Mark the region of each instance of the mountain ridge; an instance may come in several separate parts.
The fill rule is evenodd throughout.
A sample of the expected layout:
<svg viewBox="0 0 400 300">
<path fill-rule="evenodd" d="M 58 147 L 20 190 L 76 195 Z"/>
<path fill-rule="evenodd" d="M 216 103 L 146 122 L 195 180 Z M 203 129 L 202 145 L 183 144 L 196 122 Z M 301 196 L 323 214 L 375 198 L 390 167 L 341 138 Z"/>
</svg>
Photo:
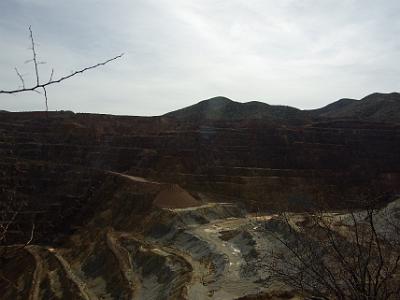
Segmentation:
<svg viewBox="0 0 400 300">
<path fill-rule="evenodd" d="M 237 121 L 249 119 L 256 120 L 266 120 L 282 122 L 299 121 L 307 122 L 309 118 L 318 119 L 326 118 L 329 119 L 348 119 L 353 118 L 359 120 L 385 122 L 400 122 L 400 93 L 392 92 L 394 93 L 373 93 L 359 100 L 354 99 L 344 98 L 317 109 L 303 110 L 294 107 L 281 105 L 271 105 L 263 102 L 253 101 L 243 103 L 234 101 L 228 98 L 221 96 L 215 97 L 201 101 L 196 104 L 189 106 L 167 113 L 161 116 L 174 118 L 180 120 L 203 122 L 208 121 Z"/>
</svg>

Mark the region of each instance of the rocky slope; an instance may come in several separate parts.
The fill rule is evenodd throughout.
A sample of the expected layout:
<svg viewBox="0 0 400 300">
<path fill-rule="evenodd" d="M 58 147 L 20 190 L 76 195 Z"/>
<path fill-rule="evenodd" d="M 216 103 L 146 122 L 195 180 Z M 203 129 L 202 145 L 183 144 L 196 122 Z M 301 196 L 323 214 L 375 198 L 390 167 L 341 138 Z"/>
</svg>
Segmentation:
<svg viewBox="0 0 400 300">
<path fill-rule="evenodd" d="M 171 185 L 112 172 L 100 188 L 99 205 L 93 206 L 94 214 L 83 218 L 83 225 L 59 243 L 38 241 L 34 244 L 23 247 L 17 245 L 8 247 L 8 251 L 4 257 L 1 273 L 0 290 L 3 299 L 185 299 L 303 299 L 294 289 L 274 280 L 266 267 L 271 251 L 283 251 L 283 247 L 270 232 L 271 228 L 283 237 L 290 238 L 272 214 L 249 214 L 243 209 L 232 203 L 211 203 L 210 199 L 198 198 L 197 206 L 193 206 L 193 196 L 183 197 L 179 207 L 159 207 L 156 199 L 163 198 L 176 199 L 175 193 L 181 194 L 183 190 Z M 386 228 L 382 216 L 389 214 L 394 218 L 398 218 L 399 199 L 381 210 L 377 215 L 378 230 Z M 303 214 L 292 214 L 294 227 L 306 224 Z M 334 216 L 341 224 L 350 216 L 337 212 Z"/>
</svg>

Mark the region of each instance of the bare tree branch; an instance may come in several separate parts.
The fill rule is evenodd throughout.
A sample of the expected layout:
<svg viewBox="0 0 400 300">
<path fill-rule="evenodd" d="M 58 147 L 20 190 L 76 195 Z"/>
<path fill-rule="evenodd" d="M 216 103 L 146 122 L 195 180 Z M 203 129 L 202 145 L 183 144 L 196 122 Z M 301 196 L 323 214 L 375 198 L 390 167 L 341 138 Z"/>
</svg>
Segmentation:
<svg viewBox="0 0 400 300">
<path fill-rule="evenodd" d="M 38 61 L 38 57 L 36 49 L 36 44 L 34 39 L 33 32 L 31 26 L 29 26 L 30 39 L 31 45 L 30 49 L 32 52 L 32 58 L 24 63 L 32 62 L 34 66 L 35 78 L 35 84 L 30 87 L 26 87 L 26 85 L 22 75 L 20 73 L 16 67 L 15 70 L 19 78 L 22 83 L 22 88 L 11 90 L 0 90 L 0 94 L 14 94 L 26 92 L 36 92 L 40 94 L 39 90 L 43 90 L 45 99 L 46 113 L 48 110 L 48 97 L 46 88 L 51 85 L 59 83 L 72 77 L 76 75 L 81 74 L 87 71 L 107 64 L 122 57 L 124 53 L 96 64 L 74 71 L 69 75 L 62 76 L 54 80 L 54 69 L 52 69 L 48 82 L 40 82 L 40 76 L 39 65 L 46 63 Z"/>
<path fill-rule="evenodd" d="M 12 90 L 0 90 L 0 94 L 12 94 L 24 92 L 36 91 L 36 90 L 41 88 L 45 88 L 52 84 L 59 83 L 72 77 L 78 74 L 84 73 L 84 72 L 98 67 L 103 66 L 110 62 L 111 62 L 120 58 L 125 54 L 123 53 L 119 55 L 100 63 L 75 71 L 72 74 L 55 79 L 49 81 L 45 83 L 37 84 L 34 86 L 27 88 L 18 89 Z"/>
</svg>

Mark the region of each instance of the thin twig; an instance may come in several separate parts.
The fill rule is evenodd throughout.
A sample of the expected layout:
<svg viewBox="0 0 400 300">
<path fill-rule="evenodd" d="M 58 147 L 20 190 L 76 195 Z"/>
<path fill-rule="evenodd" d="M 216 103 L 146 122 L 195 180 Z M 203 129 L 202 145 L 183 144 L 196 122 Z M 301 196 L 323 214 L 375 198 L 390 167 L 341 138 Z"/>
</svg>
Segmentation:
<svg viewBox="0 0 400 300">
<path fill-rule="evenodd" d="M 15 66 L 15 70 L 22 84 L 22 87 L 24 90 L 25 86 L 25 82 L 23 77 L 20 73 L 16 67 Z"/>
<path fill-rule="evenodd" d="M 49 80 L 49 82 L 53 80 L 54 73 L 54 69 L 52 69 L 51 74 Z"/>
<path fill-rule="evenodd" d="M 39 73 L 38 67 L 37 56 L 35 48 L 35 44 L 33 34 L 31 27 L 30 25 L 29 28 L 31 43 L 31 48 L 33 56 L 33 58 L 32 60 L 34 64 L 35 70 L 36 80 L 36 84 L 38 85 L 40 84 Z"/>
</svg>

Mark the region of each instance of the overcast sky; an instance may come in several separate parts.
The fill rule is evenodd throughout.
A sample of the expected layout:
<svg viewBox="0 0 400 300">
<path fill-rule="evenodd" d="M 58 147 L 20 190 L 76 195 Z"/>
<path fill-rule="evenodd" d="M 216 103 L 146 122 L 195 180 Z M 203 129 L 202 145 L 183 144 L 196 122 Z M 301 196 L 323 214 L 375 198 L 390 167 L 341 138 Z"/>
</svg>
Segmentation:
<svg viewBox="0 0 400 300">
<path fill-rule="evenodd" d="M 23 64 L 30 58 L 28 26 L 32 24 L 40 58 L 48 63 L 41 66 L 41 77 L 47 79 L 53 66 L 56 77 L 125 52 L 125 56 L 120 60 L 48 88 L 50 109 L 134 115 L 158 115 L 220 94 L 240 102 L 256 100 L 272 104 L 282 104 L 303 108 L 317 108 L 344 97 L 359 99 L 373 92 L 400 91 L 400 0 L 224 0 L 1 0 L 0 5 L 0 89 L 16 88 L 20 84 L 13 68 L 17 66 L 27 82 L 32 82 L 34 73 L 31 64 Z M 0 95 L 0 110 L 42 110 L 44 106 L 42 96 L 32 93 L 16 96 Z"/>
</svg>

